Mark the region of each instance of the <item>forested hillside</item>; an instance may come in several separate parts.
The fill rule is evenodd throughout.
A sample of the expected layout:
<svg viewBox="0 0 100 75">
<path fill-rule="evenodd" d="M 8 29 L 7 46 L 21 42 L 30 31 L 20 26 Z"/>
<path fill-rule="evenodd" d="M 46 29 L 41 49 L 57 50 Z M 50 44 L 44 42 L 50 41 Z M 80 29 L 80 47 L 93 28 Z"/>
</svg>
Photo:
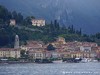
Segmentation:
<svg viewBox="0 0 100 75">
<path fill-rule="evenodd" d="M 45 43 L 51 42 L 56 40 L 56 38 L 60 36 L 65 38 L 67 42 L 68 41 L 81 41 L 94 42 L 98 42 L 96 43 L 100 44 L 100 33 L 99 33 L 92 35 L 83 34 L 82 31 L 81 27 L 79 30 L 76 30 L 73 25 L 71 26 L 65 27 L 67 26 L 62 25 L 62 26 L 58 24 L 60 23 L 56 21 L 58 20 L 51 21 L 51 23 L 49 24 L 45 24 L 47 25 L 42 27 L 32 26 L 31 21 L 32 18 L 36 18 L 33 16 L 29 16 L 25 18 L 22 17 L 24 16 L 20 14 L 22 13 L 18 13 L 15 11 L 11 12 L 6 9 L 5 7 L 1 6 L 0 7 L 0 47 L 13 47 L 14 43 L 14 39 L 16 34 L 19 35 L 20 41 L 20 45 L 25 44 L 27 44 L 26 41 L 29 40 L 43 41 Z M 10 19 L 15 19 L 17 23 L 17 25 L 15 26 L 10 26 L 9 23 Z M 35 31 L 30 30 L 32 29 Z M 22 28 L 19 28 L 20 27 Z M 29 29 L 26 29 L 27 28 Z"/>
</svg>

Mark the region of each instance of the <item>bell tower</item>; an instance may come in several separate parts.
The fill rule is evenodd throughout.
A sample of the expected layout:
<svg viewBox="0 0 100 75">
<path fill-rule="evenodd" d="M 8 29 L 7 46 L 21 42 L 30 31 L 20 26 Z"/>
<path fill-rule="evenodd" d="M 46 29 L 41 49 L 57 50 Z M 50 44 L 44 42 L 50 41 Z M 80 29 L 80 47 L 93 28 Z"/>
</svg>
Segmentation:
<svg viewBox="0 0 100 75">
<path fill-rule="evenodd" d="M 15 41 L 14 48 L 17 49 L 19 48 L 19 36 L 17 34 L 15 37 Z"/>
</svg>

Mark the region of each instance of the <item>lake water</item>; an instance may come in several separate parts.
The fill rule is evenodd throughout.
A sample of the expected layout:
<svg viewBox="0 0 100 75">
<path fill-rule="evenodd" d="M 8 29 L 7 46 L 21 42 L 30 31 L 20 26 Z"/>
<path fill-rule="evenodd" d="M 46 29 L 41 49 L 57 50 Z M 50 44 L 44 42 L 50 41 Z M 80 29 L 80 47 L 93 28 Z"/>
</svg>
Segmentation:
<svg viewBox="0 0 100 75">
<path fill-rule="evenodd" d="M 26 64 L 0 64 L 0 75 L 100 75 L 100 63 L 70 63 L 56 64 L 52 64 L 54 63 L 50 64 L 40 64 L 28 63 Z"/>
</svg>

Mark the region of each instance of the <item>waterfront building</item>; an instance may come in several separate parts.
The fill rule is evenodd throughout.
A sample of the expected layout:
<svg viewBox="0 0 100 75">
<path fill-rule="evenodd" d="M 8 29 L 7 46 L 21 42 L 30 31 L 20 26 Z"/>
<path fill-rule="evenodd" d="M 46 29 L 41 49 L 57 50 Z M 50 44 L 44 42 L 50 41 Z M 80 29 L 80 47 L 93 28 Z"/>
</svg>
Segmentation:
<svg viewBox="0 0 100 75">
<path fill-rule="evenodd" d="M 0 58 L 10 58 L 8 57 L 16 58 L 20 58 L 20 50 L 19 49 L 9 48 L 0 48 Z"/>
<path fill-rule="evenodd" d="M 51 57 L 54 58 L 60 58 L 60 53 L 56 51 L 51 51 Z"/>
<path fill-rule="evenodd" d="M 52 55 L 51 51 L 49 51 L 45 50 L 46 54 L 46 58 L 49 59 L 53 56 Z"/>
<path fill-rule="evenodd" d="M 71 53 L 69 52 L 59 52 L 60 56 L 60 58 L 71 58 Z"/>
<path fill-rule="evenodd" d="M 34 49 L 36 50 L 31 49 L 30 51 L 29 49 L 29 54 L 30 58 L 35 59 L 45 59 L 46 58 L 46 54 L 45 50 L 38 50 Z"/>
<path fill-rule="evenodd" d="M 42 26 L 45 26 L 45 20 L 41 19 L 32 19 L 31 21 L 33 26 L 40 26 L 38 27 Z"/>
</svg>

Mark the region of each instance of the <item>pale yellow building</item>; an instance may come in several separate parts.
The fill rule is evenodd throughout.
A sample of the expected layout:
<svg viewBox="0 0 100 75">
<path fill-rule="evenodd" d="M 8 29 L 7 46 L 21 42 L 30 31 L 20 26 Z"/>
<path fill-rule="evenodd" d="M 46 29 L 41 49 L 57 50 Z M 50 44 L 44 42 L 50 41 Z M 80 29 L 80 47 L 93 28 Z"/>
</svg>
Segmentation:
<svg viewBox="0 0 100 75">
<path fill-rule="evenodd" d="M 33 26 L 45 26 L 45 20 L 41 19 L 32 19 L 31 21 Z"/>
<path fill-rule="evenodd" d="M 15 19 L 11 19 L 10 22 L 11 27 L 12 26 L 16 25 L 16 23 Z"/>
<path fill-rule="evenodd" d="M 0 51 L 0 58 L 6 58 L 11 57 L 16 58 L 20 58 L 20 50 L 11 48 L 1 48 Z"/>
</svg>

